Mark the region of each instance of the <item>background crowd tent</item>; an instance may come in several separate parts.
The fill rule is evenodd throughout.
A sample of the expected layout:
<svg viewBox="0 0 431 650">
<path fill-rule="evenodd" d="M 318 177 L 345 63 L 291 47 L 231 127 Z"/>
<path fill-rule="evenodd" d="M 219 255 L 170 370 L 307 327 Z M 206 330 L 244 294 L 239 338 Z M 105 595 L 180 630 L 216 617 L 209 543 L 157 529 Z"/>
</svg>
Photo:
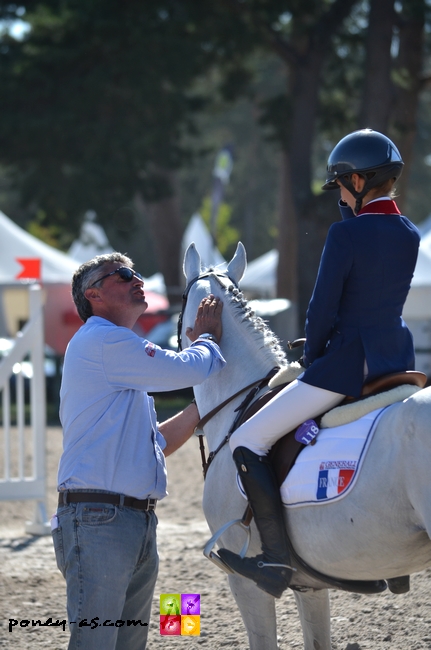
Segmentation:
<svg viewBox="0 0 431 650">
<path fill-rule="evenodd" d="M 211 235 L 200 214 L 196 213 L 191 217 L 183 235 L 181 247 L 181 254 L 180 258 L 181 268 L 181 278 L 184 278 L 182 270 L 182 266 L 186 250 L 191 243 L 195 244 L 196 248 L 200 255 L 202 267 L 212 267 L 217 266 L 224 271 L 226 267 L 226 261 L 216 246 Z"/>
<path fill-rule="evenodd" d="M 272 299 L 276 299 L 276 286 L 277 282 L 276 278 L 279 255 L 277 250 L 273 249 L 258 258 L 248 263 L 243 279 L 241 281 L 241 288 L 251 297 Z"/>
<path fill-rule="evenodd" d="M 412 332 L 414 339 L 416 358 L 416 369 L 426 373 L 431 380 L 431 222 L 430 229 L 422 235 L 417 264 L 416 266 L 411 288 L 404 308 L 403 315 L 404 319 Z"/>
<path fill-rule="evenodd" d="M 81 261 L 51 247 L 29 234 L 0 211 L 0 337 L 14 337 L 28 317 L 27 283 L 38 281 L 43 286 L 45 305 L 45 342 L 58 354 L 63 354 L 69 340 L 82 324 L 78 316 L 71 297 L 70 286 L 72 276 Z M 431 218 L 419 226 L 422 236 L 418 260 L 410 292 L 404 310 L 403 315 L 414 336 L 418 368 L 431 376 Z M 288 316 L 293 314 L 294 306 L 288 301 L 274 301 L 276 296 L 276 273 L 278 261 L 278 251 L 272 250 L 248 264 L 241 286 L 248 299 L 260 300 L 256 308 L 283 341 L 301 335 L 293 330 L 294 319 Z M 214 244 L 213 240 L 201 216 L 197 213 L 190 220 L 182 241 L 183 255 L 189 243 L 194 242 L 200 254 L 203 266 L 217 266 L 222 270 L 226 268 L 226 262 Z M 167 317 L 168 308 L 163 277 L 159 272 L 145 280 L 145 291 L 149 305 L 145 317 L 140 320 L 136 330 L 144 336 L 157 322 Z M 96 235 L 98 245 L 105 244 L 104 252 L 112 251 L 112 247 L 93 221 L 88 220 L 84 233 Z M 91 259 L 93 250 L 86 248 L 85 258 Z M 95 253 L 100 254 L 100 246 Z"/>
<path fill-rule="evenodd" d="M 45 324 L 45 343 L 59 355 L 63 355 L 70 339 L 82 324 L 77 312 L 71 296 L 71 281 L 73 273 L 79 266 L 81 262 L 39 240 L 19 227 L 0 211 L 0 337 L 13 338 L 29 317 L 28 294 L 27 287 L 30 282 L 39 282 L 43 288 Z M 165 296 L 150 291 L 146 282 L 146 294 L 149 306 L 147 319 L 141 326 L 139 333 L 148 331 L 157 321 L 166 316 L 160 314 L 160 310 L 167 310 L 168 302 Z M 161 282 L 157 279 L 149 284 L 155 286 Z"/>
<path fill-rule="evenodd" d="M 29 234 L 0 212 L 0 337 L 14 337 L 29 317 L 28 293 L 26 285 L 31 282 L 39 282 L 43 287 L 45 311 L 45 342 L 59 354 L 63 354 L 67 343 L 81 324 L 76 312 L 70 293 L 70 284 L 72 276 L 79 263 L 63 253 L 55 249 Z"/>
</svg>

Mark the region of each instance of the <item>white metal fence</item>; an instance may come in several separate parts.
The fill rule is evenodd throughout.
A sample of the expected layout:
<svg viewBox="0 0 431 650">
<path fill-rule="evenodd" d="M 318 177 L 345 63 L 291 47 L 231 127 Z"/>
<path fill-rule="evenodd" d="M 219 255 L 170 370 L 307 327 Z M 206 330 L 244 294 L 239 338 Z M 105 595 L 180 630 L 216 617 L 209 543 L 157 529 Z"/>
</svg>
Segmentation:
<svg viewBox="0 0 431 650">
<path fill-rule="evenodd" d="M 45 453 L 46 409 L 44 361 L 44 333 L 42 292 L 39 285 L 29 285 L 29 320 L 16 337 L 14 345 L 8 354 L 0 363 L 0 385 L 2 426 L 0 432 L 0 500 L 36 500 L 34 520 L 26 524 L 26 532 L 37 535 L 49 533 L 46 514 L 46 478 Z M 27 373 L 23 372 L 23 364 L 27 364 Z"/>
</svg>

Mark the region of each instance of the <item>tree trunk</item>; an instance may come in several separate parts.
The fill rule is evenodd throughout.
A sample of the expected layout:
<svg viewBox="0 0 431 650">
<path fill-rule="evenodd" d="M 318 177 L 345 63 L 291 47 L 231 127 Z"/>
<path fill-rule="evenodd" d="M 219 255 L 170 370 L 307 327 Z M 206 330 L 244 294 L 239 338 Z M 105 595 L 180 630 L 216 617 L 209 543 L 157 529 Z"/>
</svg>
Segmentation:
<svg viewBox="0 0 431 650">
<path fill-rule="evenodd" d="M 297 65 L 291 75 L 294 80 L 290 91 L 292 106 L 292 114 L 289 143 L 291 180 L 291 186 L 294 193 L 294 199 L 297 210 L 301 212 L 302 208 L 309 199 L 312 176 L 312 149 L 315 136 L 315 129 L 316 117 L 318 109 L 320 78 L 323 61 L 322 51 L 318 50 L 310 51 L 309 55 Z"/>
<path fill-rule="evenodd" d="M 183 230 L 181 223 L 179 201 L 178 197 L 176 176 L 174 172 L 166 170 L 158 170 L 173 190 L 172 196 L 156 202 L 145 202 L 140 194 L 135 197 L 135 206 L 140 213 L 144 212 L 148 222 L 156 254 L 158 266 L 164 277 L 167 294 L 171 306 L 180 305 L 183 288 L 183 284 L 180 280 L 180 255 Z"/>
<path fill-rule="evenodd" d="M 316 269 L 314 252 L 316 245 L 320 255 L 326 233 L 320 227 L 315 231 L 321 236 L 312 247 L 308 246 L 302 247 L 297 234 L 308 227 L 307 219 L 304 215 L 304 211 L 311 199 L 312 161 L 312 149 L 315 133 L 315 125 L 319 102 L 318 92 L 325 53 L 329 49 L 331 39 L 339 26 L 348 15 L 357 0 L 335 0 L 330 9 L 320 17 L 312 29 L 300 24 L 298 31 L 298 42 L 284 50 L 280 47 L 274 48 L 277 54 L 284 60 L 291 83 L 289 94 L 292 109 L 286 155 L 284 159 L 283 172 L 290 177 L 283 182 L 281 196 L 285 204 L 280 205 L 280 215 L 279 264 L 283 265 L 278 274 L 278 285 L 278 294 L 288 298 L 297 297 L 300 319 L 304 313 L 314 285 L 315 275 L 311 278 L 310 269 Z M 287 254 L 283 246 L 296 247 L 301 254 Z M 287 295 L 287 286 L 292 294 Z M 308 35 L 304 44 L 304 33 Z"/>
<path fill-rule="evenodd" d="M 401 17 L 399 50 L 394 75 L 394 82 L 396 86 L 396 100 L 392 120 L 396 141 L 405 164 L 402 175 L 397 183 L 399 194 L 398 202 L 401 209 L 405 203 L 413 152 L 414 141 L 416 136 L 417 116 L 417 111 L 421 86 L 421 76 L 423 61 L 423 47 L 425 16 L 425 0 L 411 0 L 403 3 L 403 10 Z"/>
<path fill-rule="evenodd" d="M 287 298 L 293 303 L 293 309 L 297 311 L 298 299 L 298 266 L 297 262 L 298 252 L 297 214 L 293 199 L 293 193 L 290 185 L 291 177 L 289 154 L 284 150 L 281 160 L 281 167 L 279 213 L 279 221 L 277 247 L 279 254 L 279 259 L 277 273 L 277 296 Z M 290 333 L 291 338 L 296 337 L 298 329 L 298 323 L 296 323 L 295 334 Z"/>
<path fill-rule="evenodd" d="M 391 81 L 391 68 L 392 64 L 391 49 L 395 16 L 394 5 L 395 0 L 371 0 L 369 15 L 369 20 L 366 43 L 366 57 L 364 83 L 361 107 L 359 117 L 359 128 L 370 128 L 387 134 L 390 111 L 393 101 L 393 87 Z"/>
</svg>

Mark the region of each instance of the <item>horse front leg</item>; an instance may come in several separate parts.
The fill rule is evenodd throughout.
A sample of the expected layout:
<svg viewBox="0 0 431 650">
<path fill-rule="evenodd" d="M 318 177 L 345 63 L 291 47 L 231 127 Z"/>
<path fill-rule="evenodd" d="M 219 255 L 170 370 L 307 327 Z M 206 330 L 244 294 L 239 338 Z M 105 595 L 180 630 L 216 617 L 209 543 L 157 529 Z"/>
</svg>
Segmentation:
<svg viewBox="0 0 431 650">
<path fill-rule="evenodd" d="M 309 591 L 303 592 L 294 591 L 302 628 L 304 640 L 304 650 L 331 650 L 330 627 L 330 611 L 329 594 L 327 589 L 316 590 L 310 589 Z"/>
<path fill-rule="evenodd" d="M 278 646 L 277 641 L 277 634 L 275 604 L 275 599 L 256 586 L 253 582 L 235 574 L 231 574 L 229 577 L 230 588 L 240 611 L 249 638 L 250 650 L 277 650 Z"/>
</svg>

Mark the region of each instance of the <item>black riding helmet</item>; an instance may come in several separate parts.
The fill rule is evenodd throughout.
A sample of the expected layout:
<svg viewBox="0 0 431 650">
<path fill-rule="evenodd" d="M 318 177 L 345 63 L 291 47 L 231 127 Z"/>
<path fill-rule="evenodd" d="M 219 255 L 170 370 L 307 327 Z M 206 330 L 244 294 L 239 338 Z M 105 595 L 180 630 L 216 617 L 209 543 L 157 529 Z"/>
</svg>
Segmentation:
<svg viewBox="0 0 431 650">
<path fill-rule="evenodd" d="M 373 188 L 378 186 L 390 179 L 396 179 L 400 176 L 404 164 L 398 150 L 391 140 L 379 132 L 368 129 L 362 129 L 345 136 L 335 147 L 329 157 L 327 167 L 327 178 L 325 183 L 321 188 L 325 190 L 338 189 L 337 179 L 356 199 L 356 213 L 360 209 L 363 197 Z M 357 173 L 365 179 L 365 184 L 362 192 L 356 192 L 350 180 L 352 173 Z"/>
</svg>

